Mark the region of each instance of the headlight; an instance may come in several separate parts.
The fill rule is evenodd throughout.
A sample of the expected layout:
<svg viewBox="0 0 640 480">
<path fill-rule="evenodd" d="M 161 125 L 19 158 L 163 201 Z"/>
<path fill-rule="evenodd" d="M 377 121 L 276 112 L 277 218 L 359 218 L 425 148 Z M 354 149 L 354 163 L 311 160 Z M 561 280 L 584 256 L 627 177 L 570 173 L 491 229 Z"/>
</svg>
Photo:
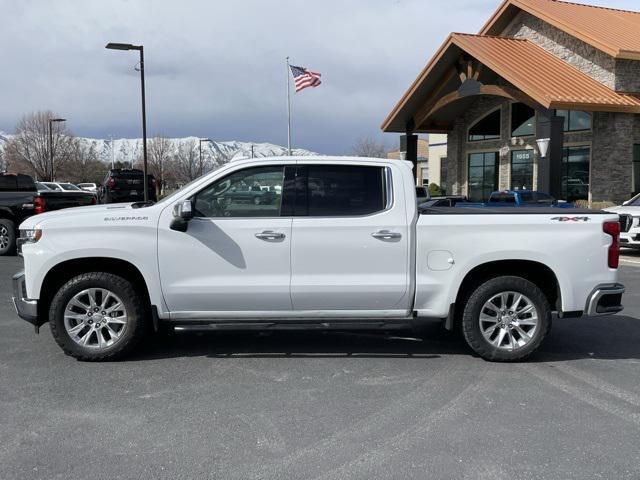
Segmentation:
<svg viewBox="0 0 640 480">
<path fill-rule="evenodd" d="M 20 242 L 18 242 L 22 244 L 31 243 L 36 243 L 41 239 L 42 235 L 42 229 L 29 229 L 27 230 L 20 230 Z"/>
</svg>

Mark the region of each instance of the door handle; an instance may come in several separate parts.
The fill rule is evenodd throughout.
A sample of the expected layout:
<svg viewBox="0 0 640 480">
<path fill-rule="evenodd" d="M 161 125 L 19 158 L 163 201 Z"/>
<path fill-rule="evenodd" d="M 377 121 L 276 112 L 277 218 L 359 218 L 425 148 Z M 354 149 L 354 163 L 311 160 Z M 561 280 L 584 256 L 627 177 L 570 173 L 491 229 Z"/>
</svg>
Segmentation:
<svg viewBox="0 0 640 480">
<path fill-rule="evenodd" d="M 390 230 L 381 230 L 371 234 L 373 238 L 382 239 L 397 239 L 402 237 L 401 233 L 389 231 Z"/>
<path fill-rule="evenodd" d="M 268 230 L 258 233 L 256 233 L 255 236 L 256 238 L 264 240 L 274 240 L 281 239 L 285 238 L 285 234 L 283 233 Z"/>
</svg>

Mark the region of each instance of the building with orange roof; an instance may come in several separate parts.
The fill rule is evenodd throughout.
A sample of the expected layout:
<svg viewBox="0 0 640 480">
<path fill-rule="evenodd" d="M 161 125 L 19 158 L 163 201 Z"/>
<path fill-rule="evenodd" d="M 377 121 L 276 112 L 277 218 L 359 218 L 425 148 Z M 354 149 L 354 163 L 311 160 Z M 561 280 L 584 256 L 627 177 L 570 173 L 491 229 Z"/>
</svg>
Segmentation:
<svg viewBox="0 0 640 480">
<path fill-rule="evenodd" d="M 640 13 L 555 0 L 504 0 L 478 34 L 451 33 L 383 122 L 383 131 L 403 133 L 408 157 L 416 150 L 411 144 L 419 133 L 447 134 L 446 164 L 448 192 L 467 195 L 474 200 L 485 200 L 491 191 L 501 189 L 533 189 L 546 191 L 561 199 L 621 202 L 640 190 Z"/>
</svg>

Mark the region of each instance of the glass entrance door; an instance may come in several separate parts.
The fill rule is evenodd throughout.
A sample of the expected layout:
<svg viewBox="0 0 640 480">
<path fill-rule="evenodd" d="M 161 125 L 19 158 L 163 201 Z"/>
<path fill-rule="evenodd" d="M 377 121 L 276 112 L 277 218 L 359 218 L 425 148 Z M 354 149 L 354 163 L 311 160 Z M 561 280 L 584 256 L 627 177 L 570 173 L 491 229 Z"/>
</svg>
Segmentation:
<svg viewBox="0 0 640 480">
<path fill-rule="evenodd" d="M 491 193 L 498 189 L 498 159 L 499 157 L 497 152 L 485 152 L 481 153 L 470 153 L 468 159 L 468 196 L 471 201 L 480 202 L 487 201 Z"/>
</svg>

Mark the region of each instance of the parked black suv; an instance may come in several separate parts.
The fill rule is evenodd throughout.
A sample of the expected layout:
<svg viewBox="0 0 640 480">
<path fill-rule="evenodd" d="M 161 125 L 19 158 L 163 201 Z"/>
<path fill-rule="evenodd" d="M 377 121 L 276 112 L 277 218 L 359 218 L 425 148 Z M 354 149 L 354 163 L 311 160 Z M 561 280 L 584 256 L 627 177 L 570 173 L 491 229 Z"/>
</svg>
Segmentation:
<svg viewBox="0 0 640 480">
<path fill-rule="evenodd" d="M 100 203 L 106 204 L 110 203 L 133 202 L 144 200 L 144 175 L 142 170 L 134 169 L 110 169 L 100 187 L 99 195 Z M 156 190 L 156 182 L 153 175 L 147 174 L 149 201 L 157 201 Z"/>
</svg>

